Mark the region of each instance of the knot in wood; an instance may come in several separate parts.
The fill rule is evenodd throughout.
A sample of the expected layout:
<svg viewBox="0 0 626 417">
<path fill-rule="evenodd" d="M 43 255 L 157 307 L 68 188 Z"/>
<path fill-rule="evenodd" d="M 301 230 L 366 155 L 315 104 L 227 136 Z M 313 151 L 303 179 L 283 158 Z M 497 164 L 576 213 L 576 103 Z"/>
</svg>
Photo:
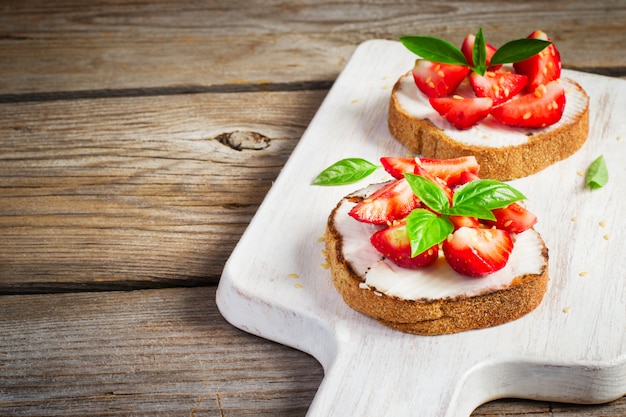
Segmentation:
<svg viewBox="0 0 626 417">
<path fill-rule="evenodd" d="M 271 139 L 257 132 L 243 131 L 224 132 L 215 137 L 215 140 L 237 151 L 246 150 L 261 150 L 269 147 Z"/>
</svg>

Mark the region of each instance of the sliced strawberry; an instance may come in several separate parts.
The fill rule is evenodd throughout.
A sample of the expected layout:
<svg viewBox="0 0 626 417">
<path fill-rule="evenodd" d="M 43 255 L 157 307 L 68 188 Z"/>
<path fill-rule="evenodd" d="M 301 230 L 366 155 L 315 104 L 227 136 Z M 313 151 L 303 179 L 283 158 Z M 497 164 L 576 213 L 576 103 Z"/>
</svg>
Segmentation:
<svg viewBox="0 0 626 417">
<path fill-rule="evenodd" d="M 452 94 L 469 73 L 469 67 L 451 64 L 436 63 L 423 59 L 418 59 L 415 63 L 412 73 L 415 82 L 418 88 L 428 97 L 444 97 Z"/>
<path fill-rule="evenodd" d="M 529 128 L 542 128 L 553 124 L 557 122 L 561 119 L 565 106 L 565 91 L 563 86 L 557 81 L 553 81 L 545 85 L 541 85 L 532 93 L 527 93 L 518 97 L 508 101 L 501 105 L 493 108 L 491 112 L 492 116 L 502 123 L 511 126 Z"/>
<path fill-rule="evenodd" d="M 372 195 L 358 203 L 350 210 L 349 215 L 361 222 L 376 224 L 386 224 L 404 218 L 414 209 L 420 206 L 419 199 L 415 196 L 406 179 L 402 178 L 385 185 L 373 193 Z"/>
<path fill-rule="evenodd" d="M 475 41 L 475 35 L 470 34 L 467 35 L 462 44 L 461 51 L 470 65 L 474 67 L 473 56 L 473 52 Z M 489 67 L 490 60 L 495 53 L 496 52 L 496 48 L 490 44 L 486 44 L 486 63 L 490 70 L 494 70 L 499 69 L 502 65 L 498 65 L 491 67 Z"/>
<path fill-rule="evenodd" d="M 488 116 L 492 108 L 493 103 L 492 99 L 488 97 L 466 98 L 456 96 L 450 97 L 429 98 L 432 107 L 449 122 L 458 129 L 463 130 L 471 128 Z"/>
<path fill-rule="evenodd" d="M 510 99 L 519 93 L 526 85 L 529 79 L 524 75 L 502 71 L 487 71 L 483 76 L 473 72 L 469 76 L 471 86 L 478 97 L 488 97 L 492 98 L 494 107 Z"/>
<path fill-rule="evenodd" d="M 404 173 L 408 172 L 413 173 L 417 163 L 415 158 L 389 157 L 381 157 L 380 161 L 384 169 L 391 175 L 395 178 L 398 179 L 404 178 Z"/>
<path fill-rule="evenodd" d="M 559 78 L 561 74 L 562 64 L 559 52 L 553 43 L 539 53 L 525 60 L 513 64 L 515 71 L 519 74 L 527 75 L 528 79 L 527 91 L 534 91 L 540 85 L 544 85 Z M 546 33 L 540 30 L 536 30 L 527 37 L 530 38 L 551 41 Z"/>
<path fill-rule="evenodd" d="M 449 216 L 449 220 L 453 223 L 454 227 L 454 231 L 462 227 L 466 227 L 475 228 L 480 227 L 480 223 L 477 218 L 466 216 Z"/>
<path fill-rule="evenodd" d="M 465 172 L 475 174 L 477 174 L 479 170 L 479 164 L 474 156 L 464 156 L 456 158 L 446 159 L 419 158 L 419 164 L 425 169 L 432 174 L 446 182 L 446 183 L 451 189 L 460 182 L 462 174 Z"/>
<path fill-rule="evenodd" d="M 440 188 L 442 189 L 448 198 L 450 205 L 452 202 L 453 193 L 451 189 L 444 180 L 436 176 L 427 170 L 421 165 L 417 165 L 414 170 L 414 174 L 419 175 L 429 180 L 434 183 Z"/>
<path fill-rule="evenodd" d="M 434 262 L 438 257 L 438 245 L 433 246 L 415 257 L 411 257 L 411 251 L 410 240 L 406 228 L 406 222 L 398 222 L 384 229 L 378 231 L 373 234 L 370 240 L 372 244 L 379 252 L 399 266 L 405 268 L 411 268 L 411 269 L 424 267 Z"/>
<path fill-rule="evenodd" d="M 509 233 L 503 230 L 493 228 L 489 229 L 461 227 L 446 238 L 442 245 L 444 256 L 452 268 L 460 274 L 475 277 L 485 276 L 501 269 L 506 265 L 513 248 L 513 242 Z"/>
<path fill-rule="evenodd" d="M 506 207 L 492 210 L 492 212 L 496 218 L 496 221 L 492 223 L 496 228 L 504 230 L 510 233 L 521 233 L 529 229 L 537 223 L 537 217 L 531 212 L 524 207 L 517 203 L 513 203 Z"/>
<path fill-rule="evenodd" d="M 467 171 L 461 173 L 458 183 L 457 182 L 456 187 L 467 183 L 474 180 L 480 179 L 480 177 L 476 174 L 472 172 Z"/>
</svg>

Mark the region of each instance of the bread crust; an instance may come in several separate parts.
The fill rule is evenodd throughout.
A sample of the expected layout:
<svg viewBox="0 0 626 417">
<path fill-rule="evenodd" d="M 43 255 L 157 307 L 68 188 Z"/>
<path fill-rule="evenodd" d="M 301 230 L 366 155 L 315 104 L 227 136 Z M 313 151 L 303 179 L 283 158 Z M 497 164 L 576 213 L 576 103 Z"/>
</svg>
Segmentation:
<svg viewBox="0 0 626 417">
<path fill-rule="evenodd" d="M 587 97 L 587 104 L 583 110 L 576 115 L 572 121 L 548 132 L 534 131 L 527 142 L 521 145 L 495 148 L 491 147 L 483 147 L 460 143 L 451 138 L 429 120 L 415 117 L 408 113 L 400 104 L 397 95 L 401 82 L 401 77 L 395 84 L 392 91 L 388 116 L 388 127 L 391 134 L 411 151 L 428 158 L 446 159 L 474 155 L 481 168 L 480 176 L 504 181 L 527 176 L 540 171 L 555 163 L 568 157 L 580 149 L 587 139 L 588 133 L 588 98 L 582 87 L 571 80 L 567 81 Z"/>
<path fill-rule="evenodd" d="M 540 304 L 547 289 L 548 279 L 548 250 L 541 238 L 542 249 L 541 254 L 545 262 L 540 274 L 531 274 L 515 277 L 508 289 L 496 290 L 483 295 L 429 300 L 407 300 L 381 293 L 363 284 L 364 279 L 355 272 L 349 260 L 344 257 L 342 236 L 337 229 L 334 221 L 336 212 L 343 200 L 334 209 L 328 219 L 325 242 L 328 260 L 334 285 L 348 305 L 353 309 L 375 319 L 384 325 L 403 332 L 424 335 L 439 335 L 495 326 L 520 318 L 534 309 Z M 354 196 L 345 197 L 354 201 Z"/>
</svg>

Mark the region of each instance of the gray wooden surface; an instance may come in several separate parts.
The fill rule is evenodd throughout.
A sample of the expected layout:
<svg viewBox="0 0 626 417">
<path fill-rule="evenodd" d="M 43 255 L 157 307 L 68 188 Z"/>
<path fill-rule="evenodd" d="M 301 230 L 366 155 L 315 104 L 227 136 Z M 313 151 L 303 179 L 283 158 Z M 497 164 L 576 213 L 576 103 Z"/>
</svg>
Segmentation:
<svg viewBox="0 0 626 417">
<path fill-rule="evenodd" d="M 459 43 L 465 35 L 482 27 L 489 42 L 497 45 L 540 28 L 551 35 L 559 47 L 565 67 L 626 79 L 626 4 L 622 0 L 533 2 L 475 1 L 421 2 L 189 1 L 6 1 L 0 3 L 0 328 L 0 415 L 75 415 L 304 416 L 324 373 L 319 364 L 308 355 L 239 331 L 224 321 L 215 307 L 215 288 L 226 260 L 340 71 L 358 44 L 372 38 L 394 39 L 405 34 L 426 34 Z M 478 416 L 626 416 L 626 397 L 607 405 L 585 406 L 507 399 L 486 403 L 473 413 Z"/>
</svg>

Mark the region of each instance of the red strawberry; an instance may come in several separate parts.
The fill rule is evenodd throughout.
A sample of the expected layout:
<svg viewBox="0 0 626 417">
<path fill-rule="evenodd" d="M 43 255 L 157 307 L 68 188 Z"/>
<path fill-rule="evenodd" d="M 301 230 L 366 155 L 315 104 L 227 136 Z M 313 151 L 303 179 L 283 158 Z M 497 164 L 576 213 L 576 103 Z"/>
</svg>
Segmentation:
<svg viewBox="0 0 626 417">
<path fill-rule="evenodd" d="M 462 44 L 461 51 L 470 65 L 474 67 L 473 56 L 472 58 L 475 40 L 475 35 L 470 34 L 467 35 Z M 486 44 L 486 63 L 488 67 L 490 62 L 492 56 L 496 53 L 496 48 L 490 44 Z M 490 70 L 494 70 L 499 69 L 502 65 L 497 65 L 493 67 L 489 67 Z"/>
<path fill-rule="evenodd" d="M 474 173 L 467 171 L 461 173 L 458 183 L 456 184 L 457 188 L 459 186 L 467 183 L 474 180 L 480 179 L 480 177 Z"/>
<path fill-rule="evenodd" d="M 513 203 L 506 207 L 492 210 L 492 212 L 496 218 L 494 224 L 496 228 L 504 230 L 510 233 L 521 233 L 529 229 L 537 223 L 537 217 L 531 212 L 524 207 L 517 203 Z"/>
<path fill-rule="evenodd" d="M 454 187 L 461 179 L 462 174 L 465 172 L 475 174 L 477 174 L 479 170 L 479 164 L 474 156 L 464 156 L 462 157 L 447 159 L 419 158 L 419 165 L 420 165 L 429 172 L 439 178 L 445 181 L 450 188 Z"/>
<path fill-rule="evenodd" d="M 417 163 L 415 158 L 389 157 L 381 157 L 380 160 L 383 167 L 387 172 L 395 178 L 398 179 L 404 178 L 404 173 L 406 172 L 413 173 Z"/>
<path fill-rule="evenodd" d="M 404 218 L 414 209 L 420 206 L 420 202 L 414 194 L 405 178 L 394 181 L 381 187 L 370 196 L 355 205 L 349 213 L 354 218 L 362 222 L 376 224 L 386 224 Z"/>
<path fill-rule="evenodd" d="M 458 129 L 462 130 L 470 128 L 477 124 L 487 116 L 488 116 L 492 108 L 493 103 L 492 99 L 488 97 L 466 98 L 456 95 L 452 97 L 429 98 L 432 107 L 449 122 Z"/>
<path fill-rule="evenodd" d="M 492 98 L 494 106 L 502 103 L 517 95 L 526 85 L 528 81 L 525 75 L 502 71 L 488 71 L 482 76 L 473 72 L 469 76 L 471 86 L 478 97 L 488 97 Z"/>
<path fill-rule="evenodd" d="M 451 64 L 436 63 L 423 59 L 418 59 L 415 63 L 412 73 L 415 82 L 418 88 L 428 97 L 443 97 L 452 94 L 469 73 L 469 67 Z"/>
<path fill-rule="evenodd" d="M 508 101 L 499 106 L 493 108 L 491 114 L 499 121 L 504 124 L 512 126 L 528 128 L 540 128 L 551 125 L 557 122 L 561 119 L 564 109 L 566 100 L 564 87 L 557 81 L 553 81 L 545 85 L 541 85 L 532 93 L 528 93 Z"/>
<path fill-rule="evenodd" d="M 513 242 L 508 232 L 494 228 L 489 229 L 461 227 L 446 238 L 442 245 L 444 256 L 452 268 L 460 274 L 475 277 L 485 276 L 501 269 L 506 265 L 513 247 Z"/>
<path fill-rule="evenodd" d="M 528 79 L 527 91 L 534 91 L 540 85 L 544 85 L 556 79 L 560 78 L 562 65 L 559 52 L 553 43 L 539 53 L 525 60 L 513 64 L 515 71 L 519 74 L 527 75 Z M 530 38 L 551 41 L 547 34 L 540 30 L 536 30 L 527 37 Z"/>
<path fill-rule="evenodd" d="M 420 268 L 432 264 L 438 257 L 438 245 L 433 246 L 415 257 L 411 257 L 411 248 L 405 222 L 398 222 L 384 229 L 378 231 L 373 234 L 370 240 L 374 247 L 387 258 L 391 260 L 399 266 L 406 268 Z"/>
<path fill-rule="evenodd" d="M 452 203 L 452 199 L 453 193 L 451 189 L 444 180 L 436 176 L 430 172 L 425 169 L 422 165 L 417 165 L 414 170 L 414 174 L 419 175 L 429 180 L 434 183 L 442 189 L 448 198 L 448 202 Z"/>
<path fill-rule="evenodd" d="M 449 220 L 453 223 L 454 227 L 454 231 L 462 227 L 466 227 L 475 228 L 480 227 L 480 224 L 477 218 L 466 216 L 449 216 Z"/>
</svg>

